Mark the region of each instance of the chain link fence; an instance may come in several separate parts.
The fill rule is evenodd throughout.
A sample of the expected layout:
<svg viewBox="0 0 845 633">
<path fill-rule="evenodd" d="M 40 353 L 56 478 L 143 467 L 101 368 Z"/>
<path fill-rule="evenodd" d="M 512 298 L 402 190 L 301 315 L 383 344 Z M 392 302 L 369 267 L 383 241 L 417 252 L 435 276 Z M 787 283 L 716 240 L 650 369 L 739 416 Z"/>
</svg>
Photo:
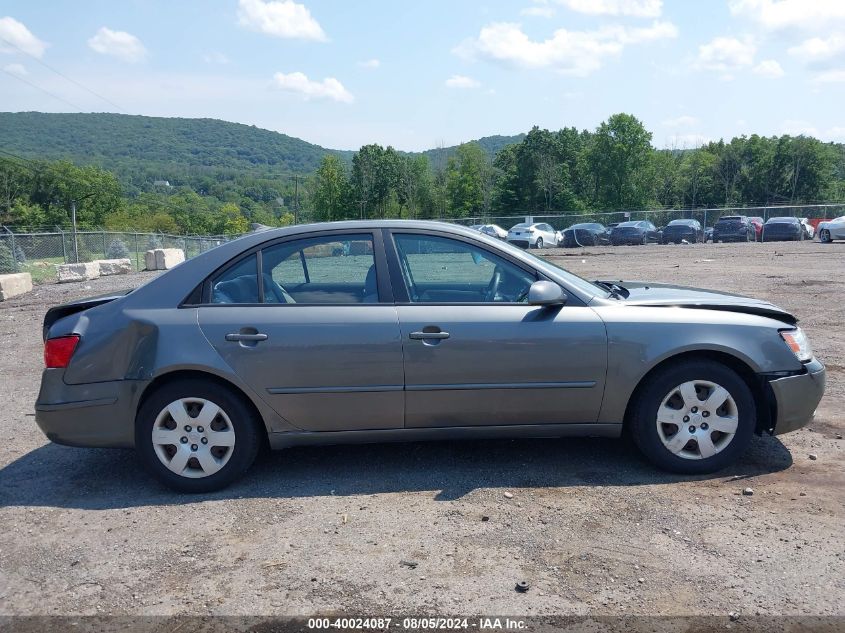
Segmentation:
<svg viewBox="0 0 845 633">
<path fill-rule="evenodd" d="M 233 236 L 185 236 L 157 233 L 107 231 L 70 231 L 55 227 L 51 230 L 23 230 L 2 226 L 0 230 L 0 274 L 15 272 L 30 272 L 35 284 L 56 280 L 55 264 L 89 262 L 100 259 L 119 259 L 128 258 L 136 271 L 144 270 L 145 266 L 145 254 L 147 250 L 159 248 L 176 248 L 184 251 L 186 260 L 234 238 Z"/>
</svg>

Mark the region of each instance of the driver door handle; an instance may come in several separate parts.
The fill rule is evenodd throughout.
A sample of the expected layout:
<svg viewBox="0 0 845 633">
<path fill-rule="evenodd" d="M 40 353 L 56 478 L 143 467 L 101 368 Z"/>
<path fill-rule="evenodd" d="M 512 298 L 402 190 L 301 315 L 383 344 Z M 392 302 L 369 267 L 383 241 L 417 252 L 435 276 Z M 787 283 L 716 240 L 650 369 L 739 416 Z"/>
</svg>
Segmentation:
<svg viewBox="0 0 845 633">
<path fill-rule="evenodd" d="M 229 333 L 225 335 L 225 341 L 237 342 L 241 342 L 245 341 L 250 342 L 258 342 L 268 340 L 268 335 L 263 333 Z"/>
<path fill-rule="evenodd" d="M 435 332 L 429 332 L 419 331 L 417 332 L 412 332 L 409 334 L 409 338 L 415 340 L 438 339 L 438 340 L 447 339 L 450 337 L 450 333 L 441 331 Z"/>
</svg>

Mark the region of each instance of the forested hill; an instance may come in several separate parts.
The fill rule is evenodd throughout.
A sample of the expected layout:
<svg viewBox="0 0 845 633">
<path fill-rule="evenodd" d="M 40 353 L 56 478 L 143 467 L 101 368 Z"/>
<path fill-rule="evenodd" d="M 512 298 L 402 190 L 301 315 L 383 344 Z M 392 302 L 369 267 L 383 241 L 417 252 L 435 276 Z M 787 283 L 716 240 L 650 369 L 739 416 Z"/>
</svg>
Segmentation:
<svg viewBox="0 0 845 633">
<path fill-rule="evenodd" d="M 348 164 L 355 152 L 328 149 L 284 134 L 247 125 L 211 119 L 169 118 L 104 113 L 92 114 L 61 114 L 25 112 L 21 113 L 0 113 L 0 148 L 29 158 L 48 159 L 68 159 L 78 164 L 94 164 L 115 172 L 124 183 L 137 185 L 154 180 L 179 180 L 185 171 L 229 171 L 259 177 L 287 174 L 309 174 L 317 170 L 324 155 L 335 154 Z M 525 135 L 487 137 L 477 142 L 492 156 L 508 144 L 519 142 Z M 453 155 L 455 147 L 425 151 L 431 159 Z"/>
<path fill-rule="evenodd" d="M 31 158 L 56 159 L 69 159 L 76 163 L 95 164 L 120 173 L 127 168 L 140 168 L 158 179 L 170 179 L 173 167 L 210 168 L 264 175 L 275 173 L 311 173 L 318 167 L 323 156 L 331 152 L 351 161 L 352 152 L 335 152 L 293 137 L 252 126 L 211 119 L 166 118 L 104 113 L 92 114 L 61 114 L 26 112 L 22 113 L 0 113 L 0 144 L 3 149 Z"/>
</svg>

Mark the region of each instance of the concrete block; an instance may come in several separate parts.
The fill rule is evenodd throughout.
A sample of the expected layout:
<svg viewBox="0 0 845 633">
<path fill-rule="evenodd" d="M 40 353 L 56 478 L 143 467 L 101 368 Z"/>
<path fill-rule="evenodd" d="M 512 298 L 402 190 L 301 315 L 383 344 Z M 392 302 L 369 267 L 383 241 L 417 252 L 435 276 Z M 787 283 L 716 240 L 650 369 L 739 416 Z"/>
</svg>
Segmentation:
<svg viewBox="0 0 845 633">
<path fill-rule="evenodd" d="M 156 262 L 155 249 L 146 250 L 144 259 L 145 263 L 145 269 L 150 271 L 157 270 L 156 266 Z"/>
<path fill-rule="evenodd" d="M 185 255 L 183 250 L 172 248 L 167 249 L 155 249 L 156 270 L 167 270 L 185 261 Z"/>
<path fill-rule="evenodd" d="M 119 259 L 95 260 L 99 267 L 99 272 L 101 276 L 117 275 L 122 274 L 127 274 L 133 271 L 133 267 L 129 258 L 123 258 Z"/>
<path fill-rule="evenodd" d="M 56 264 L 57 279 L 59 283 L 86 281 L 100 277 L 99 265 L 95 262 L 90 262 L 86 263 Z"/>
<path fill-rule="evenodd" d="M 4 301 L 12 297 L 29 292 L 33 289 L 31 273 L 13 273 L 0 275 L 0 301 Z"/>
</svg>

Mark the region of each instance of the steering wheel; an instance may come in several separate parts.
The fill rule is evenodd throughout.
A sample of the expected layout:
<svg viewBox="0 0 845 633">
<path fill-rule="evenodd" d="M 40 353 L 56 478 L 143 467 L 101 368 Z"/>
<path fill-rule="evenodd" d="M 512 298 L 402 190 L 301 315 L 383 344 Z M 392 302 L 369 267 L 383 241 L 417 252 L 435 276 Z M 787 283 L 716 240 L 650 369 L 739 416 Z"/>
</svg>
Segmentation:
<svg viewBox="0 0 845 633">
<path fill-rule="evenodd" d="M 498 293 L 499 287 L 500 287 L 503 275 L 501 267 L 497 265 L 494 270 L 493 275 L 486 289 L 484 301 L 487 302 L 494 302 Z"/>
</svg>

